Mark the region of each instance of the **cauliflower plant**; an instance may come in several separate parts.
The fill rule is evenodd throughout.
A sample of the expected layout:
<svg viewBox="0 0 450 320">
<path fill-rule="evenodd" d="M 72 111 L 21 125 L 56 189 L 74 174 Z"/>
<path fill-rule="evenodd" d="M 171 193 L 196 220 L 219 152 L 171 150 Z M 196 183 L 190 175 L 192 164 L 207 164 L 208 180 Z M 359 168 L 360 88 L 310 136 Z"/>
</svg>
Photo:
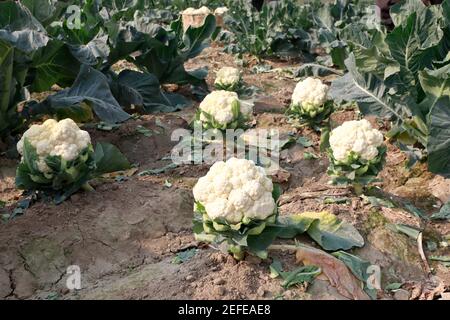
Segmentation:
<svg viewBox="0 0 450 320">
<path fill-rule="evenodd" d="M 238 89 L 241 84 L 241 73 L 239 69 L 231 67 L 223 67 L 216 73 L 215 86 L 218 90 L 236 91 L 236 89 Z"/>
<path fill-rule="evenodd" d="M 92 189 L 88 184 L 89 179 L 93 178 L 95 174 L 115 171 L 124 169 L 130 164 L 115 147 L 107 144 L 98 144 L 98 149 L 94 152 L 89 133 L 80 129 L 72 119 L 66 119 L 59 121 L 50 119 L 39 125 L 32 125 L 25 133 L 17 145 L 18 152 L 22 155 L 22 159 L 17 169 L 16 176 L 16 184 L 18 188 L 33 191 L 42 191 L 54 193 L 56 202 L 61 202 L 80 188 Z M 114 165 L 108 165 L 110 161 Z M 100 168 L 98 171 L 98 163 Z"/>
<path fill-rule="evenodd" d="M 196 121 L 200 123 L 206 129 L 214 128 L 223 130 L 227 129 L 235 129 L 244 126 L 245 122 L 249 119 L 253 111 L 253 104 L 239 100 L 237 93 L 221 90 L 217 91 L 214 91 L 206 96 L 200 104 L 196 117 Z"/>
<path fill-rule="evenodd" d="M 297 84 L 292 96 L 292 103 L 287 112 L 293 116 L 298 117 L 302 120 L 308 122 L 320 122 L 327 118 L 332 111 L 332 106 L 328 100 L 328 95 L 329 87 L 319 79 L 309 77 Z"/>
<path fill-rule="evenodd" d="M 369 121 L 364 119 L 359 121 L 348 121 L 336 128 L 331 132 L 329 141 L 330 145 L 329 151 L 330 165 L 328 172 L 334 179 L 334 182 L 350 182 L 364 185 L 374 180 L 381 169 L 384 161 L 386 149 L 384 143 L 384 138 L 382 133 L 372 127 Z"/>
<path fill-rule="evenodd" d="M 73 120 L 69 119 L 65 119 L 58 122 L 50 118 L 41 125 L 32 125 L 25 133 L 17 145 L 17 150 L 22 156 L 22 160 L 17 170 L 16 181 L 17 186 L 22 189 L 43 190 L 58 190 L 69 189 L 79 184 L 79 188 L 87 182 L 88 173 L 95 169 L 94 152 L 88 132 L 81 130 Z"/>
<path fill-rule="evenodd" d="M 18 153 L 24 155 L 24 144 L 26 139 L 30 145 L 36 149 L 36 153 L 38 158 L 36 164 L 40 172 L 47 174 L 51 174 L 52 170 L 46 163 L 46 157 L 60 156 L 62 160 L 71 161 L 77 158 L 81 152 L 90 147 L 91 141 L 88 132 L 81 130 L 73 120 L 69 119 L 65 119 L 59 122 L 50 118 L 41 125 L 33 125 L 26 131 L 17 145 Z"/>
<path fill-rule="evenodd" d="M 216 162 L 210 169 L 206 176 L 199 179 L 193 190 L 195 201 L 196 220 L 194 220 L 196 235 L 200 240 L 215 241 L 224 241 L 222 237 L 216 238 L 220 234 L 225 237 L 228 250 L 238 258 L 243 257 L 242 244 L 235 240 L 250 235 L 259 235 L 265 228 L 267 223 L 274 223 L 277 212 L 276 200 L 273 195 L 274 187 L 271 180 L 266 175 L 264 169 L 255 165 L 251 160 L 232 158 L 227 161 Z"/>
<path fill-rule="evenodd" d="M 182 12 L 181 12 L 183 23 L 184 30 L 186 30 L 190 27 L 197 28 L 201 27 L 204 24 L 206 16 L 207 16 L 212 13 L 210 9 L 205 6 L 200 7 L 202 8 L 196 9 L 191 7 L 186 9 Z"/>
</svg>

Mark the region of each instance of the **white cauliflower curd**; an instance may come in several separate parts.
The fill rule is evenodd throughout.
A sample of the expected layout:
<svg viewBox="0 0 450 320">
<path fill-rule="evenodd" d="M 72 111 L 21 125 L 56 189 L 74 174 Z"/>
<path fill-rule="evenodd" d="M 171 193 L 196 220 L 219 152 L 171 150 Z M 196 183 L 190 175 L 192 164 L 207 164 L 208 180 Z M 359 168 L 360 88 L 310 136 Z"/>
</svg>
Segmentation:
<svg viewBox="0 0 450 320">
<path fill-rule="evenodd" d="M 205 6 L 200 7 L 202 8 L 196 9 L 191 7 L 186 9 L 182 12 L 182 14 L 191 15 L 207 15 L 211 13 L 211 10 L 207 7 Z"/>
<path fill-rule="evenodd" d="M 215 9 L 214 14 L 217 15 L 221 16 L 227 13 L 230 10 L 226 7 L 219 7 Z"/>
<path fill-rule="evenodd" d="M 238 120 L 239 116 L 242 116 L 247 119 L 253 112 L 253 104 L 245 102 L 239 100 L 237 93 L 221 90 L 218 91 L 214 91 L 207 95 L 199 105 L 199 109 L 201 112 L 199 119 L 201 123 L 207 123 L 211 120 L 203 113 L 205 113 L 212 117 L 219 125 L 224 127 L 233 122 Z M 239 114 L 236 114 L 234 108 L 239 106 Z"/>
<path fill-rule="evenodd" d="M 359 121 L 348 121 L 333 130 L 330 135 L 330 145 L 334 158 L 338 161 L 345 163 L 349 161 L 349 158 L 352 158 L 352 153 L 365 160 L 373 160 L 379 153 L 378 149 L 383 143 L 384 139 L 382 133 L 372 127 L 369 121 L 364 119 Z"/>
<path fill-rule="evenodd" d="M 255 220 L 263 220 L 274 214 L 276 207 L 275 201 L 272 196 L 273 185 L 271 180 L 266 175 L 264 169 L 255 165 L 251 160 L 232 158 L 225 162 L 221 161 L 214 164 L 210 169 L 206 176 L 199 179 L 193 190 L 195 200 L 203 205 L 208 216 L 212 220 L 218 219 L 223 220 L 231 224 L 236 224 L 240 222 L 245 218 Z"/>
<path fill-rule="evenodd" d="M 17 150 L 22 156 L 24 152 L 24 144 L 25 138 L 36 150 L 37 155 L 39 158 L 37 165 L 39 170 L 44 173 L 48 173 L 50 169 L 45 162 L 45 158 L 48 156 L 59 156 L 66 161 L 70 161 L 76 159 L 82 150 L 86 148 L 90 145 L 91 141 L 89 133 L 80 129 L 72 119 L 65 119 L 58 122 L 52 119 L 50 119 L 45 121 L 42 125 L 32 125 L 25 133 L 17 145 Z"/>
<path fill-rule="evenodd" d="M 183 24 L 184 31 L 186 31 L 189 27 L 198 28 L 202 26 L 205 22 L 205 18 L 210 14 L 211 14 L 211 10 L 205 6 L 202 7 L 198 9 L 191 8 L 188 8 L 182 12 L 181 12 Z"/>
<path fill-rule="evenodd" d="M 216 74 L 215 85 L 220 88 L 225 89 L 229 88 L 230 89 L 235 89 L 238 85 L 241 80 L 241 74 L 239 69 L 232 67 L 222 67 Z"/>
<path fill-rule="evenodd" d="M 298 83 L 293 93 L 292 99 L 292 103 L 296 105 L 300 105 L 305 106 L 310 105 L 316 107 L 323 105 L 328 99 L 328 93 L 329 87 L 325 84 L 323 84 L 321 80 L 309 77 L 304 80 Z"/>
</svg>

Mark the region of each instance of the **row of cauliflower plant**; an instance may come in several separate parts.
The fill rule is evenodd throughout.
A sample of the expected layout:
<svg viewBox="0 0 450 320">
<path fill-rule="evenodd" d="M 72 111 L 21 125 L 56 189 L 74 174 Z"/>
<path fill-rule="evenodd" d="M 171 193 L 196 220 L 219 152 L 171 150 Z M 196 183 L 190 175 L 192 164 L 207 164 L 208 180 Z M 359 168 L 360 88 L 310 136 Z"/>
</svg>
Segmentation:
<svg viewBox="0 0 450 320">
<path fill-rule="evenodd" d="M 190 85 L 204 87 L 206 72 L 202 69 L 185 71 L 184 63 L 200 54 L 206 48 L 218 29 L 214 15 L 206 14 L 201 22 L 201 27 L 197 28 L 193 25 L 184 27 L 177 11 L 170 12 L 158 10 L 157 3 L 136 1 L 129 3 L 124 7 L 113 1 L 87 1 L 69 0 L 65 1 L 47 0 L 23 1 L 6 0 L 0 2 L 0 22 L 0 89 L 2 95 L 0 102 L 0 153 L 14 154 L 10 150 L 31 123 L 50 117 L 59 119 L 70 118 L 78 123 L 103 122 L 110 126 L 125 122 L 133 116 L 127 112 L 149 113 L 177 111 L 190 105 L 189 99 L 182 95 L 164 90 L 163 84 Z M 58 91 L 41 99 L 36 99 L 40 93 L 54 90 Z M 77 6 L 79 18 L 73 20 L 73 6 Z M 127 68 L 116 72 L 119 63 Z M 219 8 L 216 15 L 224 13 Z M 124 59 L 131 64 L 123 64 Z"/>
<path fill-rule="evenodd" d="M 357 189 L 357 193 L 361 193 L 361 187 L 374 181 L 384 162 L 386 150 L 383 134 L 372 126 L 366 119 L 358 121 L 349 121 L 330 132 L 328 140 L 323 143 L 329 146 L 327 153 L 330 161 L 330 166 L 328 172 L 332 178 L 332 183 L 351 184 Z M 222 90 L 210 92 L 200 104 L 196 119 L 206 129 L 213 128 L 222 130 L 239 128 L 246 129 L 248 121 L 251 117 L 253 109 L 250 102 L 240 100 L 236 91 L 243 85 L 241 73 L 238 68 L 224 67 L 218 71 L 215 81 L 215 87 Z M 329 86 L 316 78 L 308 77 L 296 85 L 292 97 L 292 101 L 286 112 L 288 116 L 297 119 L 302 123 L 316 129 L 326 128 L 325 135 L 328 130 L 328 120 L 334 109 L 334 102 L 328 98 Z"/>
<path fill-rule="evenodd" d="M 72 121 L 72 125 L 69 130 L 66 120 L 60 124 L 55 121 L 43 124 L 38 130 L 35 124 L 25 133 L 18 145 L 18 151 L 23 155 L 21 165 L 18 170 L 17 179 L 17 187 L 31 191 L 35 190 L 56 191 L 65 195 L 59 199 L 64 199 L 84 185 L 94 175 L 85 173 L 89 171 L 94 172 L 96 167 L 92 159 L 92 148 L 77 149 L 82 140 L 72 142 L 68 139 L 60 139 L 57 132 L 61 126 L 65 128 L 63 132 L 75 131 L 76 124 Z M 372 181 L 381 168 L 384 154 L 380 135 L 375 134 L 368 122 L 360 122 L 348 123 L 332 132 L 330 136 L 330 148 L 328 153 L 330 158 L 330 168 L 329 172 L 335 182 L 351 182 L 360 191 L 360 186 Z M 200 105 L 194 120 L 204 128 L 227 129 L 246 128 L 253 111 L 252 103 L 240 99 L 237 93 L 243 86 L 241 71 L 235 68 L 226 67 L 219 70 L 214 84 L 217 90 L 207 95 Z M 307 78 L 296 86 L 292 99 L 292 103 L 286 113 L 311 126 L 321 126 L 333 111 L 333 102 L 327 98 L 328 86 L 322 83 L 319 79 Z M 193 14 L 197 12 L 188 9 L 182 14 Z M 200 13 L 207 16 L 206 11 L 203 7 Z M 347 126 L 351 132 L 351 135 L 345 133 Z M 371 152 L 366 152 L 364 148 L 371 148 Z M 71 151 L 70 156 L 68 152 L 64 153 L 65 148 Z M 43 131 L 36 135 L 39 130 Z"/>
<path fill-rule="evenodd" d="M 247 159 L 230 158 L 226 161 L 216 162 L 205 176 L 199 179 L 193 190 L 195 201 L 194 212 L 194 232 L 197 239 L 215 244 L 233 254 L 236 259 L 242 259 L 246 251 L 263 258 L 267 258 L 267 251 L 275 237 L 290 238 L 307 231 L 305 219 L 310 222 L 316 219 L 320 220 L 320 215 L 296 215 L 286 219 L 278 217 L 277 200 L 280 194 L 280 188 L 273 185 L 264 168 Z M 374 181 L 383 165 L 386 152 L 383 134 L 372 127 L 369 121 L 363 120 L 347 121 L 329 133 L 329 147 L 327 151 L 330 162 L 328 172 L 332 183 L 347 184 L 352 185 L 356 194 L 360 195 L 363 191 L 364 186 Z M 252 108 L 240 101 L 237 93 L 222 89 L 237 90 L 242 84 L 241 72 L 237 68 L 225 67 L 217 72 L 215 83 L 216 87 L 223 90 L 211 92 L 200 104 L 196 119 L 206 130 L 211 128 L 223 130 L 249 127 L 247 122 L 252 114 Z M 298 83 L 294 91 L 291 104 L 287 109 L 287 114 L 314 128 L 328 125 L 327 120 L 333 110 L 333 102 L 328 97 L 329 87 L 319 79 L 307 78 Z M 362 244 L 357 242 L 344 249 Z"/>
</svg>

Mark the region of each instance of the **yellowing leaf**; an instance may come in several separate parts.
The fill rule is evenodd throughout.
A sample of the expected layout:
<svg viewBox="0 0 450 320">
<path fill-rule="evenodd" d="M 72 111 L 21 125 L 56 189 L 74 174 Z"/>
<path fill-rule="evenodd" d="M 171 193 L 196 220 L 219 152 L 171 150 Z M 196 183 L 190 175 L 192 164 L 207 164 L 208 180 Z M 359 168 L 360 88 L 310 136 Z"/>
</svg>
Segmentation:
<svg viewBox="0 0 450 320">
<path fill-rule="evenodd" d="M 343 296 L 355 300 L 369 300 L 369 296 L 362 290 L 362 282 L 360 281 L 354 276 L 343 262 L 331 255 L 323 251 L 313 248 L 301 246 L 297 249 L 296 257 L 298 262 L 307 265 L 313 265 L 320 268 L 332 286 L 336 287 L 337 291 Z"/>
</svg>

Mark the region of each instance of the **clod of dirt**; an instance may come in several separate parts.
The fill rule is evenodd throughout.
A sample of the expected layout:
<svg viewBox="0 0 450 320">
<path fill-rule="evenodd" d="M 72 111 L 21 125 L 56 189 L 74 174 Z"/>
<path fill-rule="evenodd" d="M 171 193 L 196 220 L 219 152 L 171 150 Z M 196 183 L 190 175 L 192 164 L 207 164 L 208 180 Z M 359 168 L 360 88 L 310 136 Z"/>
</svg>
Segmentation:
<svg viewBox="0 0 450 320">
<path fill-rule="evenodd" d="M 254 112 L 258 114 L 266 112 L 279 113 L 284 113 L 286 108 L 287 107 L 281 104 L 276 100 L 272 97 L 268 96 L 269 97 L 262 97 L 256 101 L 254 103 Z"/>
<path fill-rule="evenodd" d="M 266 291 L 262 288 L 258 288 L 257 292 L 258 296 L 263 297 L 266 295 Z"/>
<path fill-rule="evenodd" d="M 337 288 L 330 284 L 330 282 L 326 280 L 316 279 L 315 280 L 308 288 L 308 292 L 313 298 L 314 296 L 314 300 L 350 300 L 350 299 L 342 295 L 338 292 Z"/>
<path fill-rule="evenodd" d="M 223 287 L 218 287 L 214 289 L 214 291 L 218 296 L 222 296 L 225 295 L 226 291 L 227 290 Z"/>
<path fill-rule="evenodd" d="M 410 292 L 406 290 L 402 289 L 399 289 L 395 291 L 394 295 L 394 299 L 397 300 L 409 300 L 410 296 Z"/>
<path fill-rule="evenodd" d="M 441 176 L 436 176 L 429 182 L 428 186 L 430 193 L 437 198 L 443 203 L 447 203 L 450 199 L 450 179 L 447 179 Z"/>
<path fill-rule="evenodd" d="M 276 183 L 284 183 L 288 181 L 291 175 L 287 170 L 281 168 L 275 172 L 271 177 L 273 182 Z"/>
<path fill-rule="evenodd" d="M 417 251 L 417 248 L 413 242 L 405 235 L 400 234 L 393 231 L 385 227 L 376 227 L 368 236 L 368 240 L 374 247 L 382 252 L 412 265 L 419 265 L 420 267 L 421 262 L 420 257 Z"/>
<path fill-rule="evenodd" d="M 394 190 L 394 194 L 400 197 L 410 198 L 419 197 L 426 197 L 430 195 L 429 190 L 428 192 L 427 188 L 423 188 L 425 180 L 423 178 L 417 177 L 416 178 L 412 178 L 408 180 L 407 180 L 405 184 L 399 187 L 398 187 Z"/>
</svg>

